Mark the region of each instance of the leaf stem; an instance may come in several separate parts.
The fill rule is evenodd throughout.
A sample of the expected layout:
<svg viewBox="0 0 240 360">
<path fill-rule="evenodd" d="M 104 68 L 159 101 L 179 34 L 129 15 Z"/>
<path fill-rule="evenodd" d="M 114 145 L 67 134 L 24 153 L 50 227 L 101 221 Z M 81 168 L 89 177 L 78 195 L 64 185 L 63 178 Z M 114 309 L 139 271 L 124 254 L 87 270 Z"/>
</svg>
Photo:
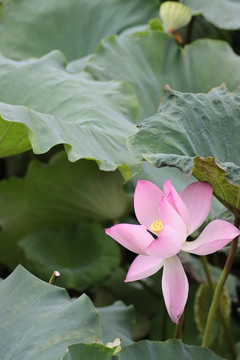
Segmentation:
<svg viewBox="0 0 240 360">
<path fill-rule="evenodd" d="M 184 317 L 184 313 L 183 313 L 179 320 L 179 322 L 180 323 L 176 324 L 174 335 L 174 339 L 182 339 L 182 334 L 183 336 L 182 332 Z"/>
<path fill-rule="evenodd" d="M 238 241 L 238 237 L 236 237 L 232 242 L 230 250 L 224 267 L 221 275 L 216 286 L 214 294 L 208 315 L 207 321 L 204 334 L 202 343 L 202 347 L 209 348 L 211 344 L 211 338 L 212 330 L 214 322 L 215 315 L 218 308 L 221 293 L 227 278 L 231 270 L 237 248 Z M 239 218 L 235 218 L 235 220 L 234 225 L 238 227 L 239 229 L 240 220 Z"/>
<path fill-rule="evenodd" d="M 60 275 L 60 272 L 56 271 L 54 271 L 51 276 L 49 282 L 49 284 L 53 284 L 51 285 L 55 284 L 55 283 L 57 279 Z"/>
<path fill-rule="evenodd" d="M 222 308 L 220 307 L 219 306 L 219 311 L 222 323 L 229 346 L 229 350 L 233 358 L 235 358 L 235 349 L 234 342 L 233 342 L 227 321 L 225 319 Z M 208 264 L 208 261 L 206 256 L 201 256 L 201 258 L 205 274 L 207 278 L 207 280 L 212 292 L 213 295 L 214 293 L 215 287 L 214 282 L 211 275 Z"/>
</svg>

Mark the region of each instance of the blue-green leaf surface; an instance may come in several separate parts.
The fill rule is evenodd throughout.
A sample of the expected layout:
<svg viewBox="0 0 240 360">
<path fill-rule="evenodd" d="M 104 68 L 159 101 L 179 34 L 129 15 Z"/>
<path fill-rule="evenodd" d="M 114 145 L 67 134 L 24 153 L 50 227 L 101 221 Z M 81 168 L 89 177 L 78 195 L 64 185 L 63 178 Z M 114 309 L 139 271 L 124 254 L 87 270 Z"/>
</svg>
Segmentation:
<svg viewBox="0 0 240 360">
<path fill-rule="evenodd" d="M 158 31 L 147 31 L 118 37 L 114 36 L 104 39 L 101 44 L 94 53 L 87 64 L 86 68 L 93 76 L 97 80 L 105 81 L 114 79 L 127 81 L 131 86 L 136 94 L 139 102 L 139 121 L 156 113 L 161 99 L 163 86 L 167 84 L 173 89 L 185 92 L 206 92 L 224 82 L 230 90 L 234 90 L 240 83 L 240 57 L 236 55 L 228 44 L 222 41 L 210 40 L 199 40 L 183 48 L 178 45 L 175 38 L 170 35 L 162 33 Z M 127 66 L 124 60 L 124 58 L 127 62 Z"/>
<path fill-rule="evenodd" d="M 240 213 L 240 186 L 239 137 L 240 125 L 239 121 L 240 113 L 240 93 L 239 88 L 234 92 L 229 92 L 222 86 L 211 91 L 207 94 L 198 94 L 182 93 L 172 90 L 168 87 L 165 88 L 163 99 L 159 112 L 154 116 L 145 120 L 141 125 L 138 133 L 129 139 L 129 147 L 134 151 L 143 155 L 152 164 L 157 167 L 166 166 L 177 167 L 187 174 L 191 174 L 201 181 L 208 181 L 212 186 L 216 197 L 238 217 Z"/>
<path fill-rule="evenodd" d="M 135 318 L 134 309 L 132 305 L 127 306 L 121 301 L 117 301 L 112 305 L 100 308 L 98 308 L 100 315 L 101 323 L 103 331 L 103 342 L 105 343 L 109 342 L 113 342 L 115 338 L 121 338 L 121 347 L 125 347 L 133 342 L 132 339 L 133 327 L 135 322 Z"/>
<path fill-rule="evenodd" d="M 103 38 L 109 35 L 119 33 L 125 29 L 132 26 L 146 24 L 150 18 L 158 16 L 158 0 L 152 0 L 61 0 L 60 2 L 57 0 L 41 0 L 41 3 L 37 0 L 10 0 L 3 2 L 1 12 L 0 35 L 0 50 L 8 57 L 19 60 L 31 57 L 39 57 L 53 50 L 58 49 L 64 52 L 69 60 L 77 59 L 85 56 L 92 52 Z"/>
<path fill-rule="evenodd" d="M 211 0 L 211 3 L 207 0 L 179 0 L 184 4 L 188 6 L 192 11 L 193 14 L 196 15 L 202 14 L 207 20 L 215 25 L 220 28 L 225 29 L 234 30 L 240 28 L 240 19 L 239 15 L 240 9 L 240 4 L 238 0 Z"/>
<path fill-rule="evenodd" d="M 97 342 L 101 342 L 101 329 L 99 316 L 89 298 L 85 295 L 83 295 L 72 303 L 66 291 L 42 281 L 27 272 L 23 267 L 19 266 L 7 279 L 0 283 L 0 300 L 1 304 L 0 317 L 1 326 L 0 329 L 0 339 L 1 355 L 2 359 L 17 360 L 23 359 L 34 360 L 61 360 L 69 345 L 81 342 L 88 343 Z"/>
<path fill-rule="evenodd" d="M 6 157 L 24 151 L 32 147 L 34 152 L 38 154 L 46 152 L 56 144 L 64 144 L 70 161 L 75 161 L 81 158 L 96 159 L 101 169 L 106 170 L 114 170 L 120 165 L 126 178 L 130 175 L 128 167 L 136 168 L 137 161 L 126 149 L 126 137 L 134 133 L 134 123 L 137 115 L 138 105 L 134 94 L 126 83 L 112 82 L 95 82 L 88 73 L 84 72 L 73 74 L 68 73 L 65 68 L 65 57 L 59 52 L 54 52 L 39 59 L 33 59 L 19 62 L 0 57 L 0 131 L 2 135 L 0 141 L 0 157 Z"/>
<path fill-rule="evenodd" d="M 197 346 L 191 346 L 183 344 L 180 340 L 169 340 L 165 342 L 158 342 L 142 341 L 135 344 L 129 346 L 123 349 L 120 354 L 120 360 L 171 360 L 175 359 L 182 360 L 200 360 L 204 359 L 213 360 L 221 360 L 221 358 L 215 354 L 210 350 Z"/>
</svg>

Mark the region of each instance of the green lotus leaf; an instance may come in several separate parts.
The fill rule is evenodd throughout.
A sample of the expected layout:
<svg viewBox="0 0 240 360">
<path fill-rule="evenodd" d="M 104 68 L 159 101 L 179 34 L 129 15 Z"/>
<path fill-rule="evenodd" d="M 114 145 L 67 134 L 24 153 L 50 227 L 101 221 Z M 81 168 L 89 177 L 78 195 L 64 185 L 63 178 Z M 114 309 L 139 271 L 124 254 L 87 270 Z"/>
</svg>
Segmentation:
<svg viewBox="0 0 240 360">
<path fill-rule="evenodd" d="M 27 267 L 31 272 L 42 279 L 47 281 L 54 270 L 58 270 L 61 274 L 57 284 L 64 287 L 83 291 L 105 279 L 113 271 L 117 268 L 120 262 L 120 253 L 117 244 L 105 234 L 104 228 L 100 224 L 92 222 L 87 222 L 66 228 L 48 229 L 44 229 L 38 233 L 32 234 L 27 237 L 20 242 L 20 246 L 24 251 Z"/>
<path fill-rule="evenodd" d="M 0 46 L 2 53 L 6 56 L 16 60 L 20 60 L 32 57 L 40 57 L 53 50 L 58 49 L 64 52 L 69 60 L 74 60 L 85 56 L 91 53 L 98 45 L 101 39 L 109 35 L 119 33 L 125 29 L 132 26 L 146 24 L 150 18 L 158 16 L 158 1 L 156 0 L 87 0 L 61 0 L 61 3 L 57 0 L 41 0 L 41 4 L 36 0 L 11 0 L 3 2 L 1 10 L 0 39 Z"/>
<path fill-rule="evenodd" d="M 103 342 L 105 343 L 109 342 L 113 342 L 115 338 L 121 338 L 121 347 L 124 347 L 132 343 L 132 337 L 133 329 L 135 322 L 135 316 L 134 309 L 132 305 L 127 306 L 121 301 L 117 301 L 112 305 L 104 307 L 98 309 L 100 315 L 101 323 L 103 331 Z"/>
<path fill-rule="evenodd" d="M 210 2 L 207 0 L 179 0 L 184 4 L 189 7 L 194 15 L 202 14 L 207 20 L 222 29 L 226 29 L 233 30 L 240 28 L 240 19 L 239 15 L 240 9 L 240 4 L 238 0 L 213 0 Z"/>
<path fill-rule="evenodd" d="M 171 360 L 175 358 L 179 360 L 201 360 L 205 358 L 209 360 L 224 360 L 215 354 L 210 350 L 203 348 L 199 346 L 191 346 L 183 344 L 180 340 L 169 340 L 165 342 L 159 342 L 141 341 L 135 344 L 129 346 L 123 349 L 120 353 L 120 360 L 144 360 L 148 359 L 155 360 Z"/>
<path fill-rule="evenodd" d="M 8 180 L 0 182 L 0 223 L 2 228 L 0 232 L 0 246 L 1 258 L 4 263 L 11 267 L 15 266 L 24 259 L 23 255 L 17 245 L 20 240 L 47 227 L 57 227 L 68 226 L 80 222 L 81 220 L 96 221 L 103 221 L 116 220 L 128 211 L 131 202 L 122 189 L 123 179 L 119 172 L 103 172 L 99 170 L 97 165 L 94 161 L 80 160 L 74 163 L 70 163 L 67 159 L 65 153 L 62 152 L 55 155 L 47 166 L 41 163 L 37 159 L 31 162 L 25 178 L 21 179 L 13 177 Z"/>
<path fill-rule="evenodd" d="M 226 87 L 222 86 L 204 94 L 181 93 L 172 90 L 168 87 L 165 88 L 162 102 L 159 113 L 143 122 L 138 133 L 129 139 L 129 147 L 134 151 L 141 154 L 153 165 L 157 167 L 168 166 L 177 167 L 188 175 L 192 175 L 201 181 L 207 181 L 212 185 L 215 196 L 231 211 L 238 217 L 240 216 L 240 171 L 239 154 L 240 148 L 238 135 L 240 130 L 239 118 L 240 114 L 240 87 L 234 92 L 227 91 Z"/>
<path fill-rule="evenodd" d="M 18 359 L 41 360 L 61 360 L 70 345 L 81 342 L 85 343 L 102 342 L 101 329 L 99 315 L 88 297 L 84 295 L 72 302 L 71 302 L 66 290 L 54 286 L 44 282 L 35 277 L 19 265 L 16 270 L 5 280 L 0 283 L 0 300 L 1 304 L 0 319 L 1 323 L 0 334 L 1 357 L 5 359 L 20 360 Z"/>
<path fill-rule="evenodd" d="M 192 15 L 191 10 L 186 6 L 180 3 L 175 2 L 171 1 L 167 1 L 163 3 L 162 3 L 160 7 L 160 16 L 166 26 L 167 31 L 176 30 L 184 26 L 190 22 Z"/>
<path fill-rule="evenodd" d="M 96 80 L 104 81 L 114 79 L 127 81 L 131 86 L 137 96 L 139 104 L 139 121 L 143 120 L 147 117 L 154 115 L 157 111 L 161 99 L 163 86 L 167 84 L 172 88 L 179 91 L 196 93 L 201 92 L 207 92 L 212 88 L 218 86 L 224 82 L 230 90 L 234 90 L 240 83 L 240 57 L 236 55 L 228 44 L 222 41 L 210 40 L 199 40 L 187 46 L 183 49 L 177 44 L 175 39 L 170 35 L 162 33 L 158 31 L 145 31 L 145 32 L 116 37 L 113 36 L 103 40 L 101 44 L 94 53 L 87 64 L 86 68 Z M 127 67 L 125 62 L 121 59 L 127 59 Z"/>
<path fill-rule="evenodd" d="M 4 157 L 16 154 L 32 147 L 34 152 L 38 154 L 46 152 L 56 144 L 64 144 L 70 161 L 75 161 L 81 158 L 96 159 L 101 169 L 106 170 L 114 170 L 120 165 L 126 178 L 130 176 L 129 167 L 135 170 L 138 163 L 126 149 L 126 137 L 133 133 L 135 129 L 133 124 L 136 120 L 138 105 L 134 94 L 127 84 L 115 82 L 95 82 L 88 73 L 84 72 L 76 74 L 71 74 L 65 70 L 65 59 L 61 53 L 56 51 L 40 59 L 33 59 L 19 62 L 10 60 L 0 56 L 0 79 L 1 83 L 0 96 L 0 131 L 2 135 L 0 141 L 0 156 Z"/>
</svg>

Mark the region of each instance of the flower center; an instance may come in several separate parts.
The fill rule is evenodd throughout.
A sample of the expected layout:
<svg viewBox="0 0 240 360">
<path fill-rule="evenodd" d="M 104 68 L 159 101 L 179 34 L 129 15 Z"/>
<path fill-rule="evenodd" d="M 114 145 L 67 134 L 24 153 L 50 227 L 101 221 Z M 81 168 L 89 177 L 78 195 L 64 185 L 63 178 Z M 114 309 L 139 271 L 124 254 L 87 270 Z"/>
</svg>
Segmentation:
<svg viewBox="0 0 240 360">
<path fill-rule="evenodd" d="M 153 223 L 152 224 L 150 228 L 152 232 L 153 231 L 156 235 L 159 235 L 163 227 L 163 225 L 160 219 L 157 220 Z"/>
</svg>

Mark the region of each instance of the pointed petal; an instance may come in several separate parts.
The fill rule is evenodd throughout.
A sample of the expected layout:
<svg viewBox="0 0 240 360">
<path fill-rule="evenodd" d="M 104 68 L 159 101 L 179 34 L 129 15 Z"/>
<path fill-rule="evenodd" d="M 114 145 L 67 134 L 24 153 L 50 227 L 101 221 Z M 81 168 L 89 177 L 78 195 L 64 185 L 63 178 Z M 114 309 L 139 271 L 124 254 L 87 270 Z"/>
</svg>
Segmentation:
<svg viewBox="0 0 240 360">
<path fill-rule="evenodd" d="M 181 217 L 178 213 L 170 204 L 165 197 L 160 200 L 159 209 L 159 218 L 162 222 L 163 225 L 167 225 L 169 226 L 178 233 L 183 243 L 186 239 L 187 235 L 187 229 L 186 225 Z"/>
<path fill-rule="evenodd" d="M 181 197 L 185 204 L 188 209 L 190 216 L 190 224 L 188 234 L 189 235 L 195 231 L 205 220 L 210 210 L 211 206 L 212 198 L 212 194 L 213 190 L 210 184 L 206 182 L 196 182 L 187 186 L 180 194 Z"/>
<path fill-rule="evenodd" d="M 240 234 L 240 231 L 235 226 L 228 222 L 223 220 L 214 220 L 208 224 L 197 239 L 191 242 L 185 242 L 182 247 L 182 250 L 199 255 L 207 255 L 217 251 L 223 247 L 231 241 Z"/>
<path fill-rule="evenodd" d="M 163 192 L 154 184 L 148 181 L 139 180 L 136 187 L 134 197 L 134 207 L 136 216 L 140 224 L 144 225 L 150 230 L 152 223 L 158 220 L 158 212 L 159 202 L 162 196 L 163 196 Z"/>
<path fill-rule="evenodd" d="M 166 307 L 169 315 L 172 321 L 177 324 L 184 310 L 185 305 L 187 300 L 189 287 L 187 278 L 185 272 L 181 263 L 178 257 L 175 256 L 168 259 L 164 260 L 164 264 L 162 280 L 162 287 L 163 295 Z"/>
<path fill-rule="evenodd" d="M 146 253 L 151 256 L 153 257 L 162 258 L 162 259 L 171 257 L 177 254 L 180 250 L 182 246 L 182 240 L 178 233 L 175 231 L 170 227 L 166 225 L 162 229 L 160 234 L 157 239 L 154 240 L 146 249 Z"/>
<path fill-rule="evenodd" d="M 141 225 L 125 224 L 118 224 L 111 227 L 112 228 L 105 229 L 106 234 L 110 236 L 119 243 L 123 246 L 129 250 L 138 254 L 145 254 L 145 249 L 154 239 L 152 235 L 147 231 L 146 227 Z"/>
<path fill-rule="evenodd" d="M 177 211 L 182 218 L 187 227 L 188 230 L 190 226 L 190 215 L 188 210 L 184 202 L 180 196 L 172 185 L 170 179 L 168 179 L 163 186 L 163 189 L 165 194 L 168 201 Z"/>
<path fill-rule="evenodd" d="M 154 258 L 150 256 L 138 255 L 132 263 L 127 274 L 127 276 L 125 282 L 127 282 L 139 280 L 150 276 L 157 272 L 163 265 L 163 261 L 160 259 Z"/>
</svg>

